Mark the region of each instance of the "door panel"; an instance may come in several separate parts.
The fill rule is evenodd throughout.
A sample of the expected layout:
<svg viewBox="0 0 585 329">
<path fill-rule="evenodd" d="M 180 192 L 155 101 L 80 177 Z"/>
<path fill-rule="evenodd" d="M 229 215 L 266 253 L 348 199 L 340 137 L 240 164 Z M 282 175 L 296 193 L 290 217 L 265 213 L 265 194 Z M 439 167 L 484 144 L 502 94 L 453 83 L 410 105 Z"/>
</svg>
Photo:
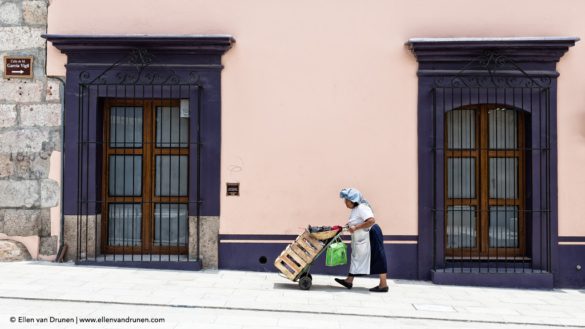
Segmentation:
<svg viewBox="0 0 585 329">
<path fill-rule="evenodd" d="M 124 106 L 122 107 L 111 107 L 110 110 L 109 143 L 109 147 L 114 148 L 142 148 L 143 128 L 143 107 L 138 107 Z"/>
<path fill-rule="evenodd" d="M 188 223 L 187 204 L 156 204 L 154 214 L 155 219 L 154 224 L 154 244 L 160 246 L 186 246 L 188 241 Z"/>
<path fill-rule="evenodd" d="M 102 237 L 102 250 L 108 253 L 187 253 L 188 245 L 188 210 L 189 118 L 181 117 L 179 100 L 139 100 L 109 99 L 104 102 L 104 125 L 105 147 L 103 160 L 105 171 L 103 179 L 102 232 L 106 232 Z"/>
<path fill-rule="evenodd" d="M 476 198 L 475 181 L 476 181 L 475 168 L 475 158 L 463 157 L 452 157 L 447 159 L 447 168 L 449 180 L 448 181 L 448 198 L 465 199 L 471 199 Z"/>
<path fill-rule="evenodd" d="M 476 206 L 469 206 L 462 205 L 458 206 L 449 206 L 447 213 L 447 248 L 468 248 L 477 249 L 477 227 Z"/>
<path fill-rule="evenodd" d="M 141 228 L 142 220 L 142 208 L 140 204 L 136 203 L 111 203 L 108 207 L 108 218 L 109 222 L 108 239 L 108 245 L 115 246 L 121 246 L 125 245 L 130 246 L 139 246 L 142 242 Z"/>
</svg>

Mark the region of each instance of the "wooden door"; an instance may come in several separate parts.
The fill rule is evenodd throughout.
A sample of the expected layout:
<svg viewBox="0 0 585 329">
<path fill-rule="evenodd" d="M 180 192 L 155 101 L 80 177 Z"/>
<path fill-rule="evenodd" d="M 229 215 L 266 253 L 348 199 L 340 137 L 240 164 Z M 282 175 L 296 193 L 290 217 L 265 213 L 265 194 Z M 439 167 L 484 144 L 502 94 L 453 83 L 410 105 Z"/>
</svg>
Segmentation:
<svg viewBox="0 0 585 329">
<path fill-rule="evenodd" d="M 188 210 L 189 118 L 182 115 L 178 100 L 147 100 L 109 99 L 104 102 L 104 139 L 102 191 L 102 240 L 103 251 L 107 253 L 152 253 L 185 254 L 188 249 Z"/>
<path fill-rule="evenodd" d="M 525 147 L 524 116 L 522 112 L 499 105 L 473 105 L 446 112 L 445 121 L 445 233 L 445 242 L 446 256 L 452 259 L 467 259 L 472 258 L 501 259 L 524 256 L 526 251 L 525 245 L 526 235 L 524 207 L 525 175 Z"/>
</svg>

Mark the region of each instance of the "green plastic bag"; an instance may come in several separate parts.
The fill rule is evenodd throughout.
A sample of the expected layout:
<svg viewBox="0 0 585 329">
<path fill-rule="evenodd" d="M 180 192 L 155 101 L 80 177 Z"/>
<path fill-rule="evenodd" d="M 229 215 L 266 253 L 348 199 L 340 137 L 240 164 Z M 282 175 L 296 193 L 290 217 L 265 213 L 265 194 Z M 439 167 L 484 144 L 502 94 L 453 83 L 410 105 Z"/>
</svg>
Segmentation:
<svg viewBox="0 0 585 329">
<path fill-rule="evenodd" d="M 330 244 L 327 249 L 326 254 L 326 266 L 338 266 L 347 264 L 347 246 L 338 238 L 336 242 Z"/>
</svg>

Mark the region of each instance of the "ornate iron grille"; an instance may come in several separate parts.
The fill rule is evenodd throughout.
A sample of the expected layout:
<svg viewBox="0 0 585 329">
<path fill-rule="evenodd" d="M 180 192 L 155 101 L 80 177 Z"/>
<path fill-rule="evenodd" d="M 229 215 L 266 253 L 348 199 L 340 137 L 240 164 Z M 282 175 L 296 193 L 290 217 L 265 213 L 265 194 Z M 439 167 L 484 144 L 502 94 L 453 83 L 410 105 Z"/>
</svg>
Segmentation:
<svg viewBox="0 0 585 329">
<path fill-rule="evenodd" d="M 433 151 L 433 270 L 438 271 L 482 273 L 551 272 L 551 214 L 550 177 L 551 168 L 550 103 L 551 77 L 529 74 L 513 61 L 505 56 L 494 52 L 487 52 L 469 63 L 456 74 L 436 78 L 432 89 Z"/>
<path fill-rule="evenodd" d="M 78 136 L 77 223 L 77 262 L 103 264 L 114 262 L 118 265 L 127 262 L 191 262 L 200 260 L 201 156 L 201 102 L 203 89 L 196 71 L 176 72 L 162 65 L 153 65 L 154 56 L 144 49 L 136 49 L 105 69 L 100 64 L 81 72 L 77 105 L 79 113 L 77 132 Z"/>
</svg>

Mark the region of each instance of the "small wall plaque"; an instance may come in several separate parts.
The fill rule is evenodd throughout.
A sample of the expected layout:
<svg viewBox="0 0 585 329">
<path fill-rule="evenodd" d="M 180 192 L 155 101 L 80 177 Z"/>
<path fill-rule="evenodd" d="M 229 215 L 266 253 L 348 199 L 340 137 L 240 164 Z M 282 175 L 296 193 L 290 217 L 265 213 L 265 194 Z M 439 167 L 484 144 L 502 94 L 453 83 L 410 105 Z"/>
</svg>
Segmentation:
<svg viewBox="0 0 585 329">
<path fill-rule="evenodd" d="M 227 183 L 227 196 L 239 196 L 239 183 Z"/>
<path fill-rule="evenodd" d="M 33 56 L 20 57 L 4 56 L 4 78 L 33 78 Z"/>
<path fill-rule="evenodd" d="M 181 99 L 180 102 L 180 118 L 189 118 L 189 100 L 187 99 Z"/>
</svg>

